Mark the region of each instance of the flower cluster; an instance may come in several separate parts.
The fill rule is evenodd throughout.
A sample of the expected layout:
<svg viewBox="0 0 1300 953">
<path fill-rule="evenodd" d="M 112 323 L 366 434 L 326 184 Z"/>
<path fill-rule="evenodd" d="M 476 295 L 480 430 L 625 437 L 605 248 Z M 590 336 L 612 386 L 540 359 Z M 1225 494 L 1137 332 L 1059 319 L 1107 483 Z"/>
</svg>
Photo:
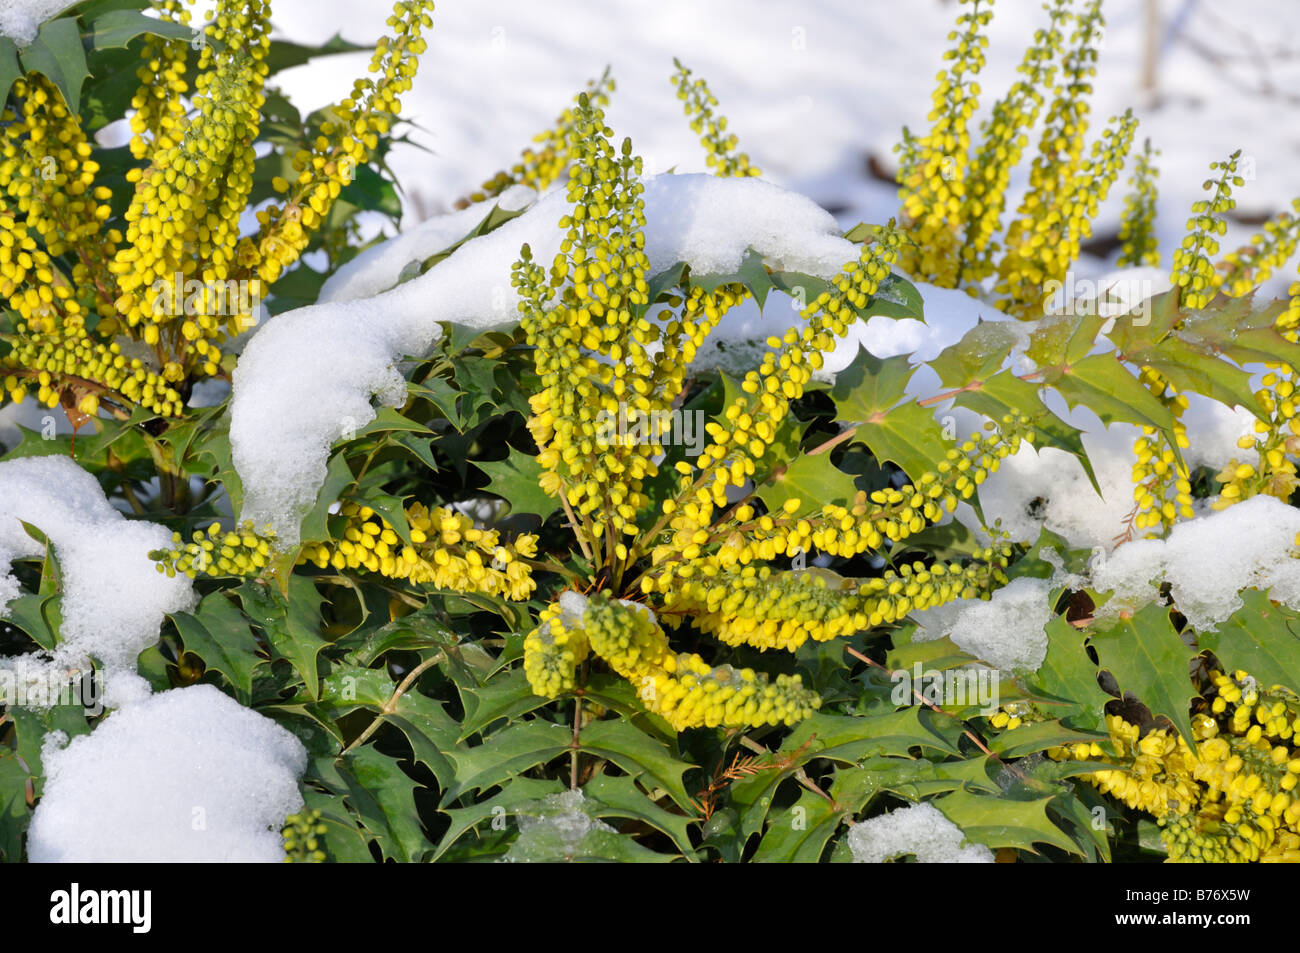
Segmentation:
<svg viewBox="0 0 1300 953">
<path fill-rule="evenodd" d="M 1190 447 L 1185 425 L 1180 418 L 1189 403 L 1186 396 L 1179 393 L 1165 377 L 1151 366 L 1141 366 L 1139 378 L 1149 391 L 1167 407 L 1174 419 L 1171 444 L 1169 433 L 1149 426 L 1142 427 L 1143 433 L 1134 444 L 1135 462 L 1131 471 L 1136 507 L 1133 519 L 1133 527 L 1145 533 L 1167 531 L 1179 518 L 1191 518 L 1194 514 L 1190 478 L 1186 465 L 1178 451 Z"/>
<path fill-rule="evenodd" d="M 1242 670 L 1229 674 L 1216 671 L 1209 674 L 1214 695 L 1208 710 L 1192 717 L 1195 749 L 1178 733 L 1158 727 L 1145 732 L 1115 715 L 1107 717 L 1114 755 L 1105 755 L 1096 744 L 1079 744 L 1049 752 L 1056 758 L 1108 761 L 1116 765 L 1085 776 L 1100 790 L 1157 818 L 1172 862 L 1300 862 L 1300 800 L 1293 794 L 1300 780 L 1300 751 L 1291 744 L 1300 730 L 1300 698 L 1278 685 L 1266 689 Z"/>
<path fill-rule="evenodd" d="M 719 176 L 761 176 L 761 169 L 751 165 L 748 155 L 737 151 L 738 137 L 733 133 L 727 133 L 727 117 L 713 113 L 718 102 L 702 78 L 691 80 L 691 71 L 674 58 L 675 71 L 672 80 L 676 88 L 678 99 L 683 102 L 685 114 L 689 117 L 691 130 L 700 135 L 700 141 L 706 151 L 706 165 Z"/>
<path fill-rule="evenodd" d="M 997 248 L 995 236 L 1000 233 L 1011 171 L 1018 165 L 1028 141 L 1025 130 L 1032 128 L 1044 103 L 1043 89 L 1052 87 L 1056 72 L 1056 60 L 1063 44 L 1063 29 L 1070 17 L 1070 0 L 1054 0 L 1046 6 L 1049 18 L 1048 25 L 1037 30 L 1018 69 L 1021 76 L 1004 97 L 994 104 L 991 116 L 980 126 L 981 143 L 971 162 L 960 215 L 966 226 L 960 250 L 961 264 L 956 283 L 981 281 L 994 273 L 993 255 Z"/>
<path fill-rule="evenodd" d="M 958 28 L 948 35 L 955 46 L 943 55 L 951 65 L 937 75 L 937 84 L 933 93 L 932 128 L 903 155 L 907 161 L 899 171 L 900 197 L 903 203 L 904 222 L 915 244 L 906 248 L 900 265 L 909 273 L 947 287 L 955 286 L 960 258 L 957 251 L 970 142 L 968 122 L 978 103 L 979 86 L 975 78 L 984 64 L 988 37 L 982 32 L 992 17 L 990 0 L 962 0 L 971 7 L 957 18 Z"/>
<path fill-rule="evenodd" d="M 298 561 L 341 570 L 365 570 L 390 578 L 457 592 L 480 592 L 516 600 L 526 599 L 536 587 L 527 560 L 536 555 L 537 536 L 522 533 L 510 544 L 502 543 L 498 531 L 476 527 L 469 517 L 441 506 L 430 510 L 418 502 L 407 507 L 403 514 L 408 530 L 403 534 L 371 507 L 346 501 L 331 528 L 333 540 L 304 546 Z"/>
<path fill-rule="evenodd" d="M 284 863 L 324 863 L 328 856 L 321 848 L 327 828 L 318 809 L 311 809 L 287 816 L 282 831 Z"/>
<path fill-rule="evenodd" d="M 635 415 L 665 409 L 681 398 L 689 359 L 724 312 L 749 294 L 739 283 L 704 292 L 686 279 L 650 302 L 638 161 L 627 141 L 616 155 L 601 112 L 587 97 L 580 97 L 568 192 L 572 209 L 559 223 L 566 236 L 549 272 L 533 262 L 526 246 L 513 272 L 527 343 L 532 346 L 540 388 L 530 399 L 529 429 L 538 444 L 542 488 L 559 497 L 591 572 L 590 598 L 569 591 L 545 609 L 525 643 L 525 671 L 535 692 L 547 698 L 580 689 L 580 665 L 593 654 L 636 685 L 644 702 L 676 727 L 773 724 L 803 718 L 820 703 L 795 677 L 772 679 L 672 651 L 661 624 L 714 634 L 723 645 L 794 650 L 807 639 L 824 640 L 899 620 L 912 610 L 983 593 L 1004 581 L 1009 551 L 992 547 L 967 564 L 914 562 L 867 579 L 846 579 L 824 570 L 781 569 L 765 563 L 814 549 L 841 558 L 887 549 L 945 517 L 1018 447 L 1028 421 L 1014 414 L 960 445 L 913 482 L 859 495 L 848 506 L 791 499 L 769 508 L 755 490 L 789 461 L 771 459 L 780 434 L 826 353 L 846 333 L 889 275 L 903 239 L 891 222 L 800 313 L 802 324 L 770 339 L 760 367 L 747 373 L 717 419 L 706 425 L 709 441 L 697 458 L 675 461 L 676 481 L 656 480 L 657 507 L 651 507 L 648 482 L 658 476 L 663 448 L 652 441 L 634 445 L 600 439 L 597 415 L 624 405 Z M 639 592 L 660 614 L 615 597 Z"/>
<path fill-rule="evenodd" d="M 637 688 L 639 696 L 649 710 L 663 716 L 677 731 L 693 726 L 726 727 L 791 724 L 811 714 L 821 703 L 815 694 L 802 687 L 800 676 L 779 676 L 772 681 L 750 669 L 708 665 L 698 654 L 672 652 L 666 635 L 649 608 L 596 591 L 589 598 L 569 590 L 540 614 L 539 625 L 525 639 L 525 672 L 536 694 L 550 698 L 575 687 L 575 668 L 592 652 Z"/>
<path fill-rule="evenodd" d="M 1119 267 L 1147 265 L 1159 266 L 1158 240 L 1154 225 L 1156 211 L 1157 193 L 1155 181 L 1159 173 L 1152 160 L 1160 151 L 1153 150 L 1149 139 L 1144 141 L 1143 151 L 1136 154 L 1135 168 L 1129 180 L 1132 190 L 1126 197 L 1119 235 L 1123 247 L 1117 263 Z"/>
<path fill-rule="evenodd" d="M 401 0 L 389 22 L 398 36 L 381 40 L 370 67 L 381 77 L 362 80 L 321 130 L 313 151 L 295 156 L 298 180 L 273 182 L 290 194 L 285 204 L 259 212 L 262 228 L 255 236 L 240 236 L 241 221 L 252 196 L 270 44 L 269 0 L 219 0 L 206 27 L 192 29 L 193 39 L 153 36 L 143 45 L 131 120 L 130 156 L 138 162 L 124 173 L 134 190 L 124 214 L 115 216 L 91 139 L 55 84 L 36 72 L 15 80 L 0 118 L 0 297 L 17 315 L 3 360 L 4 397 L 20 401 L 33 392 L 48 406 L 65 405 L 75 424 L 106 410 L 125 420 L 138 405 L 161 417 L 181 414 L 193 383 L 228 372 L 230 363 L 221 346 L 229 337 L 251 328 L 262 292 L 299 256 L 360 163 L 369 161 L 412 79 L 431 2 Z M 173 26 L 188 26 L 191 0 L 153 0 L 157 18 Z"/>
<path fill-rule="evenodd" d="M 1210 163 L 1211 171 L 1220 170 L 1219 177 L 1205 181 L 1204 188 L 1212 192 L 1211 199 L 1193 202 L 1192 217 L 1187 220 L 1188 233 L 1179 248 L 1174 251 L 1170 281 L 1182 289 L 1182 304 L 1191 309 L 1203 308 L 1214 296 L 1223 278 L 1222 274 L 1214 268 L 1210 258 L 1220 250 L 1216 236 L 1226 233 L 1225 214 L 1235 207 L 1236 201 L 1232 197 L 1232 188 L 1244 185 L 1244 180 L 1236 171 L 1241 152 L 1237 150 L 1226 161 Z"/>
<path fill-rule="evenodd" d="M 171 577 L 179 573 L 194 579 L 197 575 L 246 577 L 257 575 L 269 564 L 276 539 L 269 526 L 258 532 L 250 520 L 234 530 L 226 532 L 218 521 L 207 526 L 206 532 L 196 531 L 187 543 L 179 533 L 173 533 L 173 548 L 149 553 L 150 558 L 156 560 L 158 571 Z"/>
</svg>

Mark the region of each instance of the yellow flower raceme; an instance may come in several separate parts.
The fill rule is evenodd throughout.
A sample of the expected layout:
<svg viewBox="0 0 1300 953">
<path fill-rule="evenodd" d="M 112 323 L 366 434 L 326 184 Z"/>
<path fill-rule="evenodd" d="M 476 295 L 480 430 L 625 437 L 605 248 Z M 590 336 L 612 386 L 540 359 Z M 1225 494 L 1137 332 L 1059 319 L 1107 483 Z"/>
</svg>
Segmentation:
<svg viewBox="0 0 1300 953">
<path fill-rule="evenodd" d="M 703 79 L 691 79 L 691 71 L 674 58 L 675 71 L 672 80 L 677 90 L 677 98 L 683 102 L 685 114 L 689 117 L 692 131 L 700 135 L 700 141 L 706 151 L 706 164 L 717 175 L 723 177 L 761 176 L 761 170 L 751 164 L 747 154 L 737 151 L 738 137 L 733 133 L 727 133 L 727 117 L 713 113 L 718 102 Z"/>
<path fill-rule="evenodd" d="M 1227 674 L 1216 671 L 1209 674 L 1215 694 L 1208 713 L 1195 714 L 1191 721 L 1197 748 L 1194 752 L 1186 739 L 1167 729 L 1155 728 L 1146 732 L 1114 715 L 1107 718 L 1115 756 L 1105 756 L 1097 745 L 1079 744 L 1048 751 L 1053 758 L 1108 761 L 1115 765 L 1084 776 L 1102 791 L 1157 818 L 1170 862 L 1300 862 L 1300 803 L 1294 795 L 1300 775 L 1300 752 L 1290 745 L 1300 727 L 1300 697 L 1278 685 L 1266 689 L 1243 671 Z"/>
<path fill-rule="evenodd" d="M 142 64 L 136 73 L 141 83 L 131 105 L 136 110 L 130 121 L 132 136 L 130 147 L 133 157 L 143 159 L 153 150 L 164 150 L 177 144 L 183 138 L 186 110 L 183 98 L 188 89 L 186 70 L 190 43 L 183 39 L 151 37 L 141 51 Z M 191 13 L 185 6 L 194 0 L 153 0 L 152 7 L 163 21 L 186 26 L 191 22 Z"/>
<path fill-rule="evenodd" d="M 1294 211 L 1282 213 L 1265 224 L 1263 232 L 1252 237 L 1251 242 L 1243 248 L 1226 254 L 1219 269 L 1223 272 L 1220 284 L 1227 295 L 1237 297 L 1248 294 L 1269 278 L 1276 269 L 1285 265 L 1293 255 L 1300 240 L 1300 198 L 1292 202 Z"/>
<path fill-rule="evenodd" d="M 1226 222 L 1222 216 L 1237 205 L 1231 195 L 1232 188 L 1244 185 L 1244 180 L 1237 172 L 1237 164 L 1241 154 L 1239 149 L 1225 161 L 1211 163 L 1210 170 L 1221 170 L 1219 176 L 1204 183 L 1205 190 L 1212 192 L 1211 198 L 1193 203 L 1192 216 L 1187 223 L 1188 233 L 1180 247 L 1174 251 L 1170 281 L 1182 289 L 1181 304 L 1193 309 L 1203 308 L 1214 296 L 1224 276 L 1212 266 L 1210 258 L 1218 252 L 1219 246 L 1216 236 L 1226 234 Z"/>
<path fill-rule="evenodd" d="M 1018 164 L 1028 142 L 1026 131 L 1034 126 L 1044 100 L 1042 90 L 1051 86 L 1057 69 L 1055 61 L 1063 42 L 1063 27 L 1070 17 L 1070 0 L 1052 0 L 1047 6 L 1049 25 L 1037 30 L 1018 70 L 1021 75 L 1005 96 L 994 105 L 991 116 L 981 126 L 981 142 L 967 172 L 960 217 L 964 230 L 960 251 L 961 265 L 955 284 L 978 282 L 994 273 L 995 236 L 1001 232 L 1002 218 L 1011 172 Z"/>
<path fill-rule="evenodd" d="M 277 181 L 289 195 L 286 203 L 258 212 L 259 231 L 238 243 L 238 278 L 260 277 L 265 283 L 273 283 L 309 246 L 312 233 L 320 227 L 344 188 L 352 182 L 359 168 L 368 162 L 379 145 L 379 137 L 387 133 L 401 108 L 401 97 L 410 89 L 416 72 L 418 56 L 428 48 L 422 32 L 432 26 L 433 0 L 398 0 L 386 22 L 394 36 L 381 37 L 368 68 L 377 78 L 356 80 L 351 95 L 332 109 L 334 117 L 322 125 L 311 150 L 301 150 L 292 160 L 297 177 L 293 182 Z"/>
<path fill-rule="evenodd" d="M 1118 267 L 1125 267 L 1145 265 L 1159 266 L 1158 242 L 1154 227 L 1157 193 L 1155 181 L 1159 173 L 1152 161 L 1153 156 L 1159 155 L 1159 150 L 1153 150 L 1149 139 L 1144 142 L 1143 152 L 1137 154 L 1134 172 L 1128 181 L 1134 190 L 1125 198 L 1125 207 L 1121 222 L 1120 235 L 1122 251 L 1117 263 Z"/>
<path fill-rule="evenodd" d="M 339 509 L 344 521 L 335 540 L 305 546 L 298 561 L 341 570 L 363 569 L 391 578 L 458 592 L 481 592 L 517 600 L 527 599 L 535 587 L 529 565 L 523 561 L 536 555 L 537 536 L 522 534 L 509 544 L 502 544 L 498 531 L 476 527 L 469 517 L 440 506 L 430 510 L 416 502 L 405 509 L 411 543 L 404 543 L 393 526 L 370 507 L 348 501 Z"/>
<path fill-rule="evenodd" d="M 696 654 L 672 652 L 653 614 L 644 606 L 611 598 L 601 591 L 588 598 L 570 592 L 542 612 L 538 627 L 525 639 L 525 671 L 536 694 L 549 698 L 574 688 L 574 670 L 589 649 L 635 686 L 648 709 L 665 717 L 677 731 L 692 727 L 752 727 L 767 724 L 791 724 L 811 714 L 821 703 L 815 694 L 803 688 L 799 676 L 780 676 L 771 681 L 749 669 L 737 669 L 729 665 L 712 667 Z"/>
<path fill-rule="evenodd" d="M 156 561 L 158 571 L 171 577 L 179 573 L 194 579 L 198 576 L 255 576 L 268 565 L 275 542 L 275 537 L 269 526 L 258 532 L 251 521 L 247 521 L 235 530 L 225 532 L 219 522 L 210 523 L 205 532 L 196 531 L 187 543 L 179 533 L 173 533 L 173 549 L 152 552 L 148 555 Z"/>
<path fill-rule="evenodd" d="M 907 273 L 945 287 L 954 287 L 961 262 L 958 247 L 963 226 L 962 211 L 965 200 L 966 169 L 970 152 L 969 121 L 978 104 L 980 89 L 974 78 L 984 66 L 988 37 L 982 32 L 991 18 L 991 0 L 962 0 L 970 8 L 958 17 L 958 29 L 949 34 L 949 40 L 956 45 L 943 56 L 952 65 L 938 74 L 930 117 L 931 129 L 911 145 L 900 174 L 900 199 L 903 204 L 903 223 L 913 243 L 903 247 L 900 265 Z"/>
</svg>

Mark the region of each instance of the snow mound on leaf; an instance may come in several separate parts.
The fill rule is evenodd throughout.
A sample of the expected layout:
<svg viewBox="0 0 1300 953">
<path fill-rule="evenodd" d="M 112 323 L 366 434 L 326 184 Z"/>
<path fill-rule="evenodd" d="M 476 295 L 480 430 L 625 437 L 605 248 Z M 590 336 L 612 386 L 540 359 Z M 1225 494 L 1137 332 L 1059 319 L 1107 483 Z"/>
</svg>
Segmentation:
<svg viewBox="0 0 1300 953">
<path fill-rule="evenodd" d="M 881 863 L 903 855 L 914 855 L 918 863 L 992 863 L 995 855 L 988 847 L 976 844 L 965 845 L 965 834 L 929 802 L 923 802 L 857 823 L 849 832 L 848 843 L 855 863 Z"/>
<path fill-rule="evenodd" d="M 21 458 L 0 462 L 0 618 L 8 614 L 8 603 L 19 595 L 19 586 L 8 565 L 16 558 L 41 557 L 46 548 L 24 530 L 23 522 L 38 528 L 48 539 L 59 562 L 63 581 L 61 641 L 45 662 L 70 671 L 88 671 L 91 656 L 102 663 L 109 706 L 113 707 L 149 692 L 136 670 L 137 655 L 156 642 L 165 613 L 191 609 L 195 601 L 190 581 L 184 576 L 169 578 L 159 573 L 147 552 L 171 545 L 171 532 L 155 523 L 127 519 L 108 503 L 97 480 L 65 456 Z"/>
<path fill-rule="evenodd" d="M 71 5 L 69 0 L 5 0 L 0 7 L 0 35 L 12 38 L 19 47 L 27 46 L 36 39 L 40 26 L 62 10 Z"/>
<path fill-rule="evenodd" d="M 1135 610 L 1157 599 L 1162 581 L 1170 583 L 1173 602 L 1194 629 L 1207 631 L 1225 620 L 1242 605 L 1238 592 L 1247 587 L 1268 591 L 1273 599 L 1300 609 L 1300 560 L 1296 554 L 1296 539 L 1300 529 L 1300 511 L 1273 497 L 1260 495 L 1210 515 L 1176 524 L 1166 539 L 1148 539 L 1125 543 L 1108 556 L 1099 557 L 1092 568 L 1093 587 L 1113 595 L 1098 611 L 1099 615 L 1113 615 L 1122 610 Z"/>
<path fill-rule="evenodd" d="M 373 402 L 398 407 L 404 400 L 405 384 L 396 364 L 405 356 L 427 354 L 440 339 L 442 321 L 487 328 L 516 320 L 519 298 L 510 284 L 511 267 L 523 244 L 530 244 L 535 262 L 550 265 L 564 235 L 557 223 L 569 208 L 564 192 L 554 191 L 493 232 L 468 241 L 426 273 L 374 297 L 341 300 L 353 289 L 370 286 L 363 266 L 335 287 L 336 299 L 279 315 L 262 326 L 248 342 L 234 375 L 230 433 L 234 463 L 246 491 L 241 518 L 271 524 L 286 547 L 297 543 L 300 521 L 312 505 L 324 480 L 330 445 L 374 420 Z M 808 198 L 756 180 L 719 178 L 707 175 L 659 175 L 645 179 L 646 235 L 652 274 L 685 260 L 696 273 L 732 273 L 751 248 L 772 265 L 829 277 L 857 256 L 857 246 L 839 236 L 835 220 Z M 412 260 L 412 251 L 441 250 L 446 235 L 430 224 L 422 239 L 389 254 L 379 245 L 370 262 L 383 285 Z"/>
<path fill-rule="evenodd" d="M 286 816 L 304 805 L 296 782 L 308 763 L 306 750 L 292 734 L 271 720 L 238 704 L 211 685 L 194 685 L 161 693 L 109 716 L 95 730 L 66 744 L 61 732 L 48 736 L 42 752 L 46 789 L 35 810 L 28 834 L 29 858 L 34 862 L 280 862 L 283 858 L 280 830 Z"/>
<path fill-rule="evenodd" d="M 1044 628 L 1054 615 L 1049 596 L 1054 583 L 1048 580 L 1021 576 L 995 591 L 989 599 L 963 599 L 911 614 L 919 626 L 912 640 L 920 642 L 931 641 L 947 636 L 960 648 L 994 668 L 1002 671 L 1037 670 L 1044 660 L 1048 645 Z"/>
</svg>

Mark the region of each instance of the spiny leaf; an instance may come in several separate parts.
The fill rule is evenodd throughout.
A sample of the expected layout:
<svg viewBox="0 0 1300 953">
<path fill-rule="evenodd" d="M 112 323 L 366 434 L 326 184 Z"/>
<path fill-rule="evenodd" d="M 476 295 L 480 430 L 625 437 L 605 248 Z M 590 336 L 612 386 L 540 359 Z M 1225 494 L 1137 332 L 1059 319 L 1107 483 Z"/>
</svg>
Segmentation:
<svg viewBox="0 0 1300 953">
<path fill-rule="evenodd" d="M 1045 843 L 1072 853 L 1080 853 L 1078 846 L 1052 821 L 1047 812 L 1047 805 L 1054 800 L 1052 796 L 1031 800 L 1015 800 L 1005 796 L 994 797 L 958 790 L 930 802 L 963 831 L 968 841 L 994 848 L 1009 847 L 1037 852 L 1036 844 Z"/>
<path fill-rule="evenodd" d="M 1190 678 L 1189 665 L 1197 653 L 1186 646 L 1171 622 L 1168 609 L 1152 602 L 1130 618 L 1123 618 L 1092 634 L 1091 641 L 1098 654 L 1101 666 L 1113 674 L 1121 691 L 1134 694 L 1154 715 L 1166 715 L 1190 745 L 1194 745 L 1190 719 L 1190 704 L 1195 694 Z"/>
<path fill-rule="evenodd" d="M 501 497 L 510 505 L 510 515 L 530 513 L 546 518 L 559 506 L 558 499 L 545 493 L 539 483 L 543 470 L 535 457 L 510 447 L 510 454 L 506 459 L 497 461 L 474 460 L 474 464 L 491 478 L 485 491 Z"/>
<path fill-rule="evenodd" d="M 1239 594 L 1244 605 L 1214 630 L 1200 633 L 1198 637 L 1200 648 L 1211 650 L 1228 671 L 1245 670 L 1265 688 L 1283 686 L 1293 691 L 1300 689 L 1300 615 L 1282 605 L 1274 605 L 1266 594 L 1254 589 L 1246 589 Z"/>
<path fill-rule="evenodd" d="M 889 461 L 897 464 L 914 479 L 943 459 L 948 448 L 942 430 L 931 411 L 906 398 L 905 389 L 915 370 L 904 354 L 882 360 L 875 357 L 864 347 L 859 346 L 858 354 L 850 365 L 839 373 L 831 390 L 841 420 L 857 424 L 856 438 L 864 442 L 880 462 Z"/>
<path fill-rule="evenodd" d="M 1100 729 L 1104 724 L 1104 705 L 1113 699 L 1099 686 L 1096 666 L 1086 654 L 1083 634 L 1066 620 L 1066 616 L 1056 616 L 1045 627 L 1048 640 L 1048 649 L 1044 661 L 1032 679 L 1038 689 L 1050 697 L 1062 701 L 1065 707 L 1051 709 L 1060 713 L 1060 720 L 1080 729 Z"/>
</svg>

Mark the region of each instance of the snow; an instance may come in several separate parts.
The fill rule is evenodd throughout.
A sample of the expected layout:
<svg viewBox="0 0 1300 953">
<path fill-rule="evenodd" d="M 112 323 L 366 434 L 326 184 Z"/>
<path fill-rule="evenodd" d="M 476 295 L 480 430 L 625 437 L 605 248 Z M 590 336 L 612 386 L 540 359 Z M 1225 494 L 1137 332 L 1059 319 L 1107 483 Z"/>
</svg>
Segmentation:
<svg viewBox="0 0 1300 953">
<path fill-rule="evenodd" d="M 534 814 L 521 813 L 517 815 L 520 833 L 503 859 L 508 862 L 552 862 L 590 856 L 599 856 L 598 842 L 601 833 L 614 833 L 614 828 L 590 816 L 585 809 L 585 798 L 581 790 L 571 790 L 547 796 Z"/>
<path fill-rule="evenodd" d="M 46 784 L 28 831 L 28 853 L 32 862 L 277 862 L 283 859 L 280 833 L 285 817 L 303 807 L 297 779 L 306 768 L 307 752 L 292 734 L 271 720 L 241 706 L 211 685 L 195 685 L 164 692 L 108 716 L 92 733 L 74 739 L 64 747 L 62 733 L 48 735 L 42 753 Z"/>
<path fill-rule="evenodd" d="M 48 661 L 58 668 L 86 670 L 91 656 L 101 663 L 111 708 L 149 692 L 136 672 L 137 655 L 156 642 L 165 613 L 191 609 L 194 597 L 189 580 L 182 575 L 170 579 L 159 573 L 147 552 L 170 545 L 171 533 L 163 527 L 143 520 L 128 520 L 108 503 L 96 479 L 67 457 L 49 456 L 0 461 L 0 609 L 0 618 L 6 614 L 8 602 L 20 593 L 8 565 L 14 558 L 42 556 L 45 548 L 25 532 L 22 521 L 39 528 L 50 542 L 61 567 L 63 585 L 61 639 Z"/>
<path fill-rule="evenodd" d="M 448 214 L 433 217 L 398 235 L 363 251 L 338 269 L 323 285 L 318 302 L 347 301 L 374 296 L 395 287 L 404 268 L 445 250 L 468 235 L 491 211 L 494 203 L 484 202 Z M 494 204 L 508 211 L 523 209 L 536 199 L 536 191 L 525 186 L 513 186 L 497 197 Z"/>
<path fill-rule="evenodd" d="M 67 0 L 5 0 L 4 5 L 0 7 L 0 35 L 13 39 L 19 47 L 27 46 L 36 39 L 39 28 L 44 22 L 51 19 L 64 8 L 75 5 Z"/>
<path fill-rule="evenodd" d="M 1096 589 L 1114 593 L 1097 614 L 1112 616 L 1123 610 L 1135 610 L 1158 598 L 1161 581 L 1170 583 L 1173 602 L 1194 629 L 1205 631 L 1222 622 L 1242 605 L 1238 593 L 1246 587 L 1271 592 L 1272 599 L 1300 609 L 1300 559 L 1296 555 L 1296 539 L 1300 529 L 1300 511 L 1273 497 L 1258 495 L 1219 512 L 1175 525 L 1167 538 L 1132 541 L 1093 562 L 1092 581 Z"/>
<path fill-rule="evenodd" d="M 324 479 L 330 444 L 374 419 L 372 400 L 395 407 L 405 401 L 405 383 L 395 364 L 404 356 L 427 354 L 441 335 L 440 321 L 486 328 L 517 319 L 518 296 L 509 283 L 510 269 L 524 243 L 531 245 L 535 261 L 548 264 L 557 252 L 564 233 L 556 225 L 569 207 L 563 192 L 554 191 L 502 227 L 468 242 L 426 273 L 376 297 L 327 302 L 281 314 L 259 329 L 248 343 L 234 375 L 231 421 L 232 456 L 246 492 L 241 518 L 271 524 L 286 547 L 298 541 L 298 526 Z M 653 274 L 683 260 L 700 272 L 731 272 L 738 268 L 750 247 L 772 264 L 830 277 L 857 254 L 856 246 L 839 236 L 834 219 L 806 198 L 758 180 L 667 174 L 647 178 L 645 191 L 647 248 Z M 406 264 L 409 249 L 388 255 L 376 251 L 386 275 Z"/>
<path fill-rule="evenodd" d="M 881 863 L 903 855 L 913 855 L 918 863 L 994 863 L 994 854 L 988 847 L 976 844 L 964 845 L 965 833 L 929 802 L 922 802 L 854 824 L 848 835 L 848 843 L 855 863 Z"/>
<path fill-rule="evenodd" d="M 911 614 L 918 627 L 912 638 L 916 642 L 932 641 L 947 636 L 960 648 L 996 669 L 1009 672 L 1021 670 L 1036 671 L 1043 661 L 1048 647 L 1044 626 L 1053 618 L 1053 607 L 1049 597 L 1055 582 L 1050 580 L 1022 576 L 994 592 L 988 601 L 976 598 L 959 600 Z"/>
</svg>

